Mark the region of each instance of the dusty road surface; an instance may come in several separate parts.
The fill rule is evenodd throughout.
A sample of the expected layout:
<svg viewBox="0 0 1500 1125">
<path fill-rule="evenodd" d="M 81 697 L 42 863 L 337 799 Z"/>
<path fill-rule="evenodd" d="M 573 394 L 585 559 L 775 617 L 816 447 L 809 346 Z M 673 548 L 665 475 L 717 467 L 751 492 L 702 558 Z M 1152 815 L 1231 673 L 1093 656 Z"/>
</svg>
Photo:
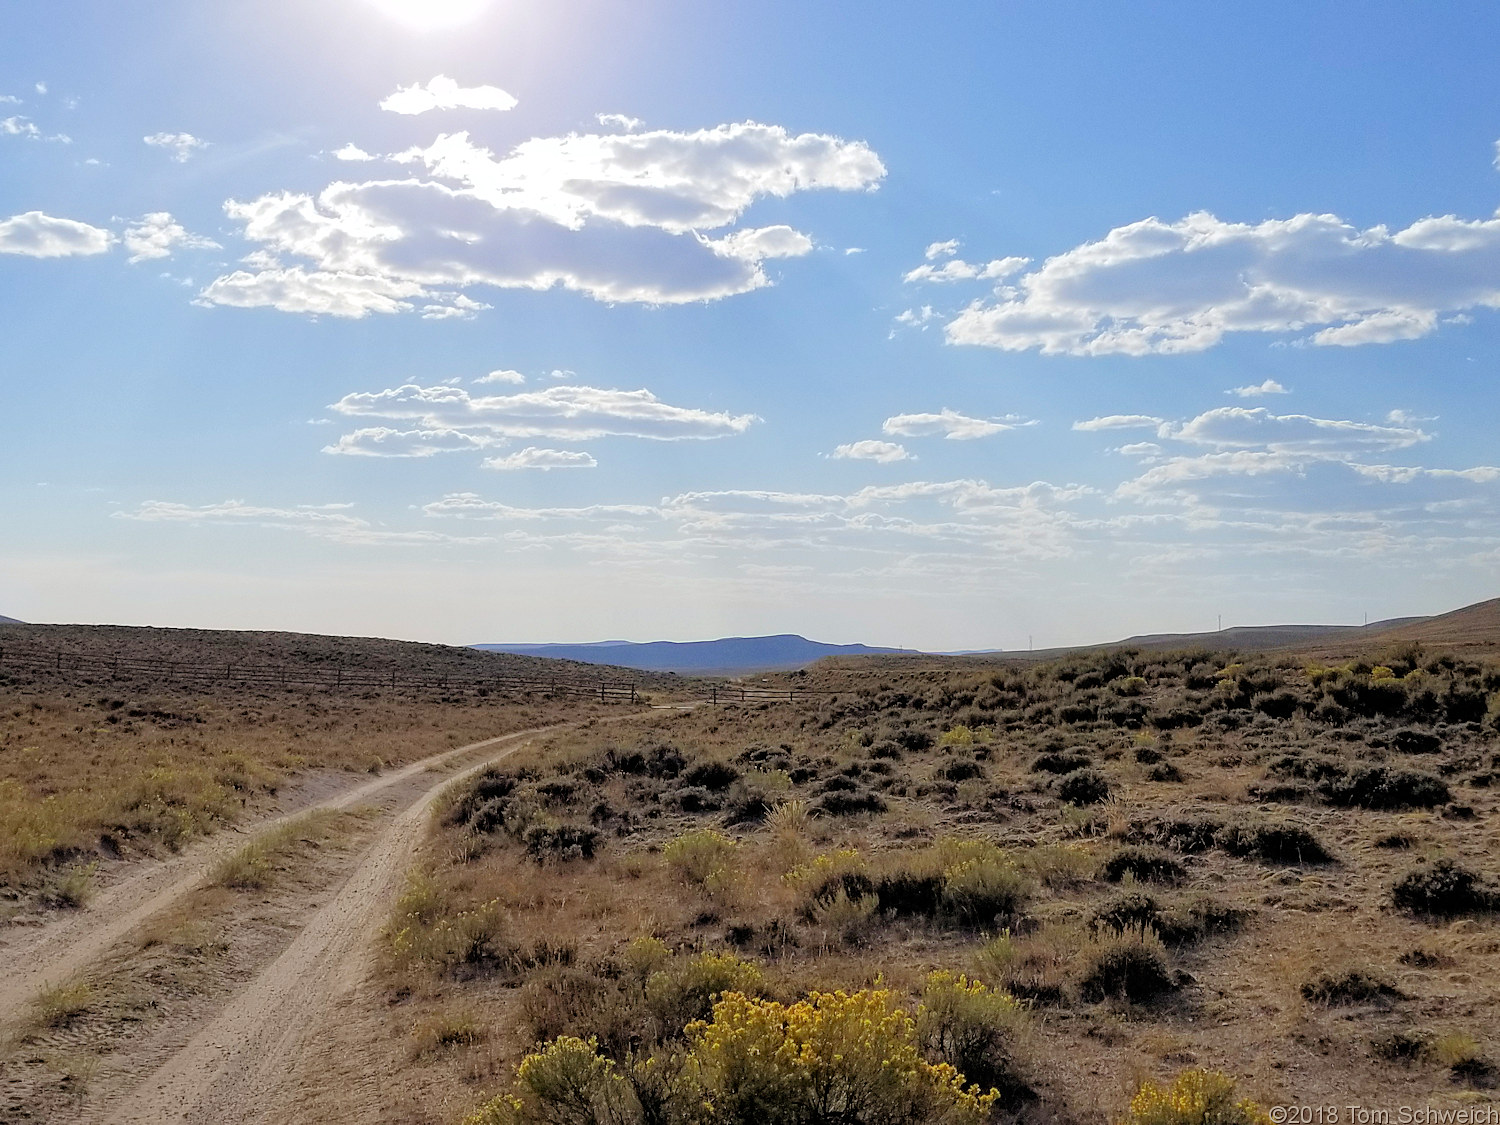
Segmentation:
<svg viewBox="0 0 1500 1125">
<path fill-rule="evenodd" d="M 8 932 L 0 954 L 5 966 L 0 979 L 0 1028 L 20 1017 L 42 986 L 59 983 L 91 964 L 134 929 L 202 885 L 219 862 L 245 846 L 256 835 L 316 809 L 339 810 L 364 805 L 427 771 L 462 763 L 465 758 L 481 755 L 480 766 L 496 757 L 483 751 L 506 744 L 511 750 L 537 734 L 559 728 L 554 726 L 513 733 L 460 747 L 421 759 L 284 815 L 245 825 L 241 830 L 212 836 L 169 860 L 150 864 L 97 896 L 86 908 L 60 916 L 32 930 Z M 425 807 L 435 793 L 455 775 L 444 772 L 420 801 Z"/>
<path fill-rule="evenodd" d="M 497 741 L 512 743 L 504 750 L 437 782 L 379 833 L 335 898 L 319 909 L 289 947 L 177 1053 L 123 1098 L 100 1099 L 94 1120 L 123 1125 L 170 1123 L 250 1123 L 265 1119 L 281 1086 L 292 1078 L 308 1035 L 360 981 L 369 954 L 370 940 L 396 895 L 438 795 L 449 783 L 519 749 L 534 732 L 522 732 Z"/>
</svg>

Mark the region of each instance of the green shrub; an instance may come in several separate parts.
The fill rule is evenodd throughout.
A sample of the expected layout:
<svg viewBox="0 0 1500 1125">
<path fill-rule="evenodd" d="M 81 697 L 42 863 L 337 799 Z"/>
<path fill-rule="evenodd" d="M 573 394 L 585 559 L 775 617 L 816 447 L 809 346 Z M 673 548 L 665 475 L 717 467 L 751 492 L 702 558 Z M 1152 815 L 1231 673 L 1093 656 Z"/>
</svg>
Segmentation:
<svg viewBox="0 0 1500 1125">
<path fill-rule="evenodd" d="M 732 862 L 738 850 L 738 843 L 713 829 L 699 829 L 682 834 L 669 842 L 663 850 L 663 858 L 669 868 L 685 881 L 700 886 L 706 885 L 716 873 L 722 873 Z"/>
<path fill-rule="evenodd" d="M 1179 862 L 1160 850 L 1131 846 L 1127 846 L 1119 849 L 1106 859 L 1100 872 L 1108 882 L 1120 882 L 1128 874 L 1136 880 L 1163 883 L 1173 883 L 1181 881 L 1186 875 L 1186 868 Z"/>
<path fill-rule="evenodd" d="M 1417 914 L 1446 917 L 1494 910 L 1497 904 L 1496 892 L 1484 884 L 1476 873 L 1448 859 L 1441 859 L 1409 871 L 1392 887 L 1392 901 L 1397 908 Z"/>
<path fill-rule="evenodd" d="M 1149 1002 L 1175 988 L 1162 943 L 1155 935 L 1122 937 L 1101 942 L 1085 955 L 1081 968 L 1078 990 L 1084 999 L 1094 1001 L 1116 998 L 1135 1003 Z"/>
<path fill-rule="evenodd" d="M 1450 798 L 1449 786 L 1438 777 L 1417 771 L 1391 769 L 1384 766 L 1373 766 L 1356 770 L 1344 776 L 1329 778 L 1319 784 L 1318 793 L 1331 804 L 1378 810 L 1392 810 L 1432 807 L 1446 803 Z"/>
<path fill-rule="evenodd" d="M 939 852 L 948 851 L 948 861 L 943 869 L 942 900 L 944 908 L 961 924 L 974 927 L 990 926 L 998 917 L 1017 915 L 1030 895 L 1031 883 L 1012 858 L 997 846 L 982 840 L 939 844 Z"/>
<path fill-rule="evenodd" d="M 1253 826 L 1228 825 L 1216 835 L 1216 843 L 1226 851 L 1235 856 L 1252 857 L 1274 864 L 1307 864 L 1318 865 L 1332 862 L 1332 856 L 1312 832 L 1302 826 L 1288 823 L 1272 823 Z"/>
<path fill-rule="evenodd" d="M 1312 1003 L 1328 1006 L 1375 1003 L 1402 998 L 1402 993 L 1388 982 L 1360 970 L 1352 969 L 1336 973 L 1322 973 L 1303 983 L 1300 990 L 1304 999 Z"/>
<path fill-rule="evenodd" d="M 1044 772 L 1061 775 L 1070 773 L 1091 766 L 1090 758 L 1075 752 L 1048 752 L 1040 755 L 1033 761 L 1030 768 L 1032 772 Z"/>
<path fill-rule="evenodd" d="M 1110 791 L 1109 783 L 1102 774 L 1093 769 L 1080 769 L 1064 776 L 1058 784 L 1058 795 L 1063 801 L 1080 806 L 1095 804 L 1102 802 L 1108 798 Z"/>
</svg>

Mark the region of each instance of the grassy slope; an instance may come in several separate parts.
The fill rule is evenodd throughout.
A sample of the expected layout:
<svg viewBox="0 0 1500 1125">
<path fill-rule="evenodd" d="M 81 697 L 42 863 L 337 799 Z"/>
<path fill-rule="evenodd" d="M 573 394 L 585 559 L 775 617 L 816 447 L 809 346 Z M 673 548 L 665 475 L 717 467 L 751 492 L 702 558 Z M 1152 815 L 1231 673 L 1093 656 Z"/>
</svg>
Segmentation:
<svg viewBox="0 0 1500 1125">
<path fill-rule="evenodd" d="M 373 771 L 497 734 L 588 711 L 589 704 L 550 702 L 538 696 L 503 697 L 478 691 L 339 693 L 256 688 L 233 684 L 188 685 L 154 680 L 33 673 L 0 664 L 0 887 L 13 893 L 58 879 L 65 868 L 99 857 L 178 843 L 241 816 L 304 770 Z M 24 633 L 36 647 L 171 659 L 252 659 L 266 662 L 362 662 L 420 671 L 459 669 L 494 659 L 461 650 L 359 639 L 85 627 L 26 626 L 6 628 L 5 644 Z"/>
</svg>

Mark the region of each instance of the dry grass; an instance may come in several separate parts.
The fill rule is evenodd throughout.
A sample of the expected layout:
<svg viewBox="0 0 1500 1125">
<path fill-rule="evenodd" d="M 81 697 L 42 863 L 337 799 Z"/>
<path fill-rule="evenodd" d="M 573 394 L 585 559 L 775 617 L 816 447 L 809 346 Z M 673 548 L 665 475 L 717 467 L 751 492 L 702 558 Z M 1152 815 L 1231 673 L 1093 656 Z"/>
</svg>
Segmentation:
<svg viewBox="0 0 1500 1125">
<path fill-rule="evenodd" d="M 505 1070 L 532 1046 L 531 1034 L 594 1034 L 609 1024 L 594 996 L 627 969 L 633 940 L 651 936 L 671 951 L 731 951 L 759 966 L 768 993 L 789 1002 L 811 989 L 887 986 L 914 1000 L 932 970 L 968 972 L 1019 997 L 1032 1011 L 1017 1068 L 1048 1114 L 1066 1122 L 1118 1115 L 1140 1082 L 1199 1064 L 1240 1076 L 1244 1092 L 1265 1102 L 1448 1101 L 1487 1081 L 1487 1045 L 1500 1038 L 1500 937 L 1487 913 L 1439 922 L 1392 910 L 1392 887 L 1420 861 L 1449 857 L 1496 886 L 1493 769 L 1500 744 L 1483 717 L 1500 673 L 1464 663 L 1335 669 L 1198 654 L 1090 657 L 975 676 L 946 665 L 898 675 L 870 672 L 864 688 L 809 706 L 735 706 L 645 719 L 637 734 L 585 732 L 556 737 L 511 761 L 482 801 L 455 792 L 421 866 L 427 927 L 435 932 L 481 907 L 487 911 L 488 953 L 389 966 L 388 997 L 424 1008 L 459 1006 L 492 1034 L 486 1046 Z M 1036 765 L 1049 755 L 1078 760 L 1108 785 L 1110 799 L 1084 808 L 1062 800 L 1058 775 Z M 425 1080 L 452 1111 L 496 1091 L 496 1081 L 430 1060 Z M 1401 808 L 1408 774 L 1439 778 L 1451 799 L 1437 809 Z M 540 824 L 548 841 L 585 828 L 598 836 L 591 857 L 528 846 Z M 1373 1043 L 1408 1034 L 1421 1040 L 1409 1059 L 1392 1063 Z M 1329 784 L 1379 766 L 1398 782 L 1383 789 Z M 551 1017 L 527 1023 L 544 993 Z M 1015 1092 L 1007 1113 L 1032 1104 Z"/>
<path fill-rule="evenodd" d="M 349 828 L 352 823 L 369 815 L 368 811 L 343 812 L 330 810 L 314 810 L 259 834 L 248 845 L 219 862 L 210 877 L 210 885 L 239 890 L 264 890 L 274 883 L 279 873 L 284 872 L 302 849 L 322 847 Z"/>
<path fill-rule="evenodd" d="M 87 892 L 82 872 L 90 862 L 163 847 L 177 848 L 187 840 L 235 822 L 311 771 L 372 773 L 472 741 L 548 722 L 606 712 L 598 704 L 531 697 L 504 697 L 484 689 L 336 694 L 217 683 L 199 687 L 107 677 L 84 683 L 0 667 L 0 888 L 36 891 L 47 884 L 64 894 L 46 893 L 58 905 Z M 389 660 L 406 651 L 398 642 L 342 641 L 343 647 L 301 653 L 294 642 L 332 639 L 296 638 L 281 643 L 289 658 L 354 660 L 369 647 Z M 169 631 L 101 632 L 110 644 L 134 643 L 173 654 L 185 651 Z M 34 643 L 84 646 L 105 642 L 58 628 Z M 432 646 L 410 646 L 422 660 L 485 658 Z M 262 638 L 249 655 L 274 659 L 274 635 L 244 635 Z"/>
</svg>

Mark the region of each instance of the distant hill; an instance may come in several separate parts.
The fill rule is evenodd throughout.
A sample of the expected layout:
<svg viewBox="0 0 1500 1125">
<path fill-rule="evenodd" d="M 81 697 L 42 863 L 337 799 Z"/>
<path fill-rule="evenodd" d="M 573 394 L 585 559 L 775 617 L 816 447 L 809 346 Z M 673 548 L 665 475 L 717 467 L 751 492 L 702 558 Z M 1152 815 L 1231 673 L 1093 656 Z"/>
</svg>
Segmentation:
<svg viewBox="0 0 1500 1125">
<path fill-rule="evenodd" d="M 19 620 L 2 615 L 0 615 L 0 625 L 21 625 L 26 623 Z"/>
<path fill-rule="evenodd" d="M 612 665 L 650 671 L 698 675 L 730 675 L 797 669 L 825 657 L 895 654 L 910 650 L 872 647 L 859 644 L 841 645 L 814 642 L 798 635 L 787 634 L 761 637 L 741 637 L 689 642 L 643 642 L 608 641 L 577 644 L 477 644 L 472 647 L 485 651 Z"/>
<path fill-rule="evenodd" d="M 1386 645 L 1396 646 L 1415 643 L 1442 649 L 1494 650 L 1500 647 L 1500 597 L 1477 603 L 1437 616 L 1404 620 L 1395 627 L 1381 633 L 1379 640 Z M 1340 643 L 1342 648 L 1351 647 L 1346 643 Z"/>
</svg>

